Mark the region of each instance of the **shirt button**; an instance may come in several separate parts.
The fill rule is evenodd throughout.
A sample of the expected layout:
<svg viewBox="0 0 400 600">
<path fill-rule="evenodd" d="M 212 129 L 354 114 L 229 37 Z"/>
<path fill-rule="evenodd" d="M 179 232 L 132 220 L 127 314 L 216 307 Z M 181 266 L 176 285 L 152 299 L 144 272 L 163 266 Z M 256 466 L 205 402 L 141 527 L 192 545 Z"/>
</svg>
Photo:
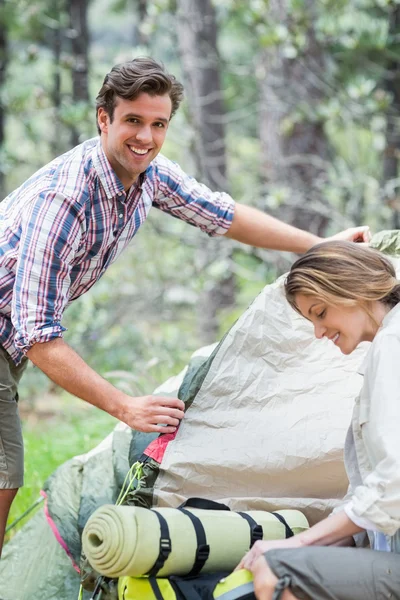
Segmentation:
<svg viewBox="0 0 400 600">
<path fill-rule="evenodd" d="M 119 214 L 119 218 L 122 219 L 123 218 L 123 214 L 121 214 L 123 213 Z"/>
<path fill-rule="evenodd" d="M 379 482 L 381 483 L 378 483 L 377 487 L 380 493 L 384 493 L 386 489 L 386 485 L 383 482 Z"/>
</svg>

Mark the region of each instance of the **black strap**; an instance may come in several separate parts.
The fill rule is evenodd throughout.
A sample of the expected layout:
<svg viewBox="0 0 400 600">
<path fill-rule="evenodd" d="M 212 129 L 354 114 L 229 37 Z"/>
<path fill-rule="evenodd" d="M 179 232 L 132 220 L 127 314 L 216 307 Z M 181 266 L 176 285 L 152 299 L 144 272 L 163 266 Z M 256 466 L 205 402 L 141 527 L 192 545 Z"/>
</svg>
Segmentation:
<svg viewBox="0 0 400 600">
<path fill-rule="evenodd" d="M 192 508 L 210 510 L 219 510 L 230 511 L 230 509 L 227 505 L 214 501 L 202 498 L 193 497 L 188 499 L 177 508 Z"/>
<path fill-rule="evenodd" d="M 95 587 L 91 596 L 90 600 L 96 600 L 96 598 L 100 598 L 103 591 L 102 587 L 103 583 L 106 583 L 111 580 L 105 576 L 100 575 L 97 579 Z"/>
<path fill-rule="evenodd" d="M 164 600 L 160 589 L 157 581 L 155 577 L 151 576 L 149 578 L 149 582 L 151 586 L 153 592 L 156 599 L 157 600 Z"/>
<path fill-rule="evenodd" d="M 213 593 L 217 585 L 222 578 L 226 578 L 229 574 L 228 572 L 216 572 L 218 573 L 201 574 L 197 577 L 193 578 L 189 578 L 186 576 L 173 576 L 169 579 L 173 586 L 176 596 L 176 600 L 212 600 L 214 597 Z M 253 600 L 255 600 L 255 596 L 253 595 Z"/>
<path fill-rule="evenodd" d="M 197 548 L 195 558 L 192 569 L 187 575 L 187 577 L 192 577 L 198 575 L 204 566 L 208 559 L 210 551 L 210 548 L 207 542 L 205 531 L 200 519 L 195 515 L 191 512 L 182 507 L 178 509 L 187 516 L 191 521 L 193 525 L 196 535 L 197 541 Z"/>
<path fill-rule="evenodd" d="M 292 530 L 289 526 L 287 522 L 284 518 L 283 516 L 278 513 L 274 512 L 270 513 L 272 514 L 284 525 L 285 529 L 285 537 L 288 538 L 292 537 L 294 536 L 294 532 Z"/>
<path fill-rule="evenodd" d="M 237 513 L 244 519 L 248 522 L 250 529 L 250 544 L 249 549 L 253 546 L 256 541 L 263 539 L 263 530 L 262 526 L 257 523 L 249 514 L 242 512 L 238 511 Z"/>
<path fill-rule="evenodd" d="M 163 516 L 155 510 L 151 511 L 156 515 L 159 521 L 161 533 L 160 534 L 160 546 L 158 558 L 153 566 L 147 574 L 150 577 L 154 577 L 161 570 L 171 551 L 171 541 L 167 522 Z"/>
</svg>

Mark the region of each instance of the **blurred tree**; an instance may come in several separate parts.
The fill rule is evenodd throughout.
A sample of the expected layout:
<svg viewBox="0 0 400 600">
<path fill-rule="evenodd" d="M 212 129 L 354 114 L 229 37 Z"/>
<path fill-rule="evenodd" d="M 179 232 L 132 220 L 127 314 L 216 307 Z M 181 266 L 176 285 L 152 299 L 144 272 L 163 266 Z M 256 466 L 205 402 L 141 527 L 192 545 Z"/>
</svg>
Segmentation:
<svg viewBox="0 0 400 600">
<path fill-rule="evenodd" d="M 136 0 L 137 6 L 138 23 L 135 29 L 135 44 L 142 47 L 147 47 L 149 42 L 149 35 L 146 31 L 144 26 L 148 13 L 148 0 Z"/>
<path fill-rule="evenodd" d="M 220 70 L 221 62 L 217 45 L 217 27 L 215 10 L 211 0 L 177 0 L 178 36 L 180 53 L 184 76 L 190 122 L 193 129 L 192 150 L 195 162 L 197 178 L 215 191 L 220 190 L 228 191 L 224 122 L 225 116 Z M 209 277 L 198 303 L 199 332 L 205 343 L 215 341 L 218 330 L 218 310 L 234 304 L 235 286 L 235 278 L 229 268 L 220 272 L 213 279 L 209 266 L 217 261 L 221 264 L 228 265 L 232 247 L 223 240 L 211 242 L 203 239 L 199 240 L 198 259 L 203 269 L 208 269 Z"/>
<path fill-rule="evenodd" d="M 386 67 L 385 76 L 386 90 L 390 96 L 391 102 L 387 112 L 386 129 L 386 143 L 383 162 L 383 183 L 385 187 L 385 192 L 386 198 L 393 210 L 392 223 L 392 227 L 396 229 L 400 229 L 400 174 L 399 170 L 400 158 L 400 4 L 394 4 L 391 8 L 389 15 L 389 30 L 388 49 L 390 53 Z"/>
<path fill-rule="evenodd" d="M 63 152 L 62 137 L 59 132 L 62 127 L 61 113 L 62 107 L 62 90 L 61 86 L 62 76 L 61 54 L 64 34 L 63 20 L 59 16 L 64 6 L 64 0 L 54 0 L 54 6 L 57 17 L 53 22 L 51 47 L 53 56 L 53 83 L 51 96 L 54 113 L 54 124 L 53 137 L 51 143 L 51 150 L 54 157 Z"/>
<path fill-rule="evenodd" d="M 0 0 L 0 157 L 3 157 L 4 144 L 5 140 L 5 127 L 6 111 L 4 93 L 4 89 L 6 78 L 6 74 L 8 62 L 8 35 L 5 0 Z M 0 162 L 0 200 L 5 196 L 5 175 L 3 169 L 3 159 Z"/>
<path fill-rule="evenodd" d="M 84 114 L 87 110 L 89 101 L 88 80 L 89 66 L 88 49 L 90 44 L 87 20 L 87 16 L 89 0 L 67 0 L 70 23 L 70 27 L 68 34 L 71 41 L 72 69 L 72 102 L 82 108 Z M 79 126 L 79 118 L 72 120 L 70 124 L 71 134 L 71 145 L 74 146 L 83 141 L 80 136 L 81 130 Z M 79 117 L 80 111 L 75 116 Z"/>
<path fill-rule="evenodd" d="M 329 75 L 330 65 L 324 46 L 318 38 L 315 26 L 318 17 L 315 0 L 305 0 L 296 12 L 290 0 L 270 0 L 268 8 L 268 28 L 274 27 L 274 34 L 260 54 L 260 108 L 261 172 L 265 179 L 267 191 L 278 201 L 281 216 L 287 221 L 322 236 L 329 220 L 329 212 L 323 191 L 327 178 L 327 168 L 330 157 L 329 143 L 324 128 L 324 121 L 318 117 L 317 108 L 325 98 L 329 89 L 325 82 Z M 298 36 L 296 41 L 293 32 Z"/>
</svg>

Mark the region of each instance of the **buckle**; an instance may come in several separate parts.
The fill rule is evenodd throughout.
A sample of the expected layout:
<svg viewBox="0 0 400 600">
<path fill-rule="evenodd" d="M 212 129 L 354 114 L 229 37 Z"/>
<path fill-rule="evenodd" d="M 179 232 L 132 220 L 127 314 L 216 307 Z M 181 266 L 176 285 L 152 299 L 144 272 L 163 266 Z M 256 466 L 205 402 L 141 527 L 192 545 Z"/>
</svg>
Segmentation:
<svg viewBox="0 0 400 600">
<path fill-rule="evenodd" d="M 196 554 L 196 561 L 200 561 L 204 563 L 206 562 L 209 556 L 210 550 L 210 546 L 207 544 L 203 544 L 198 547 Z"/>
<path fill-rule="evenodd" d="M 160 552 L 166 559 L 170 553 L 172 548 L 171 547 L 171 540 L 168 538 L 161 538 L 160 541 Z"/>
</svg>

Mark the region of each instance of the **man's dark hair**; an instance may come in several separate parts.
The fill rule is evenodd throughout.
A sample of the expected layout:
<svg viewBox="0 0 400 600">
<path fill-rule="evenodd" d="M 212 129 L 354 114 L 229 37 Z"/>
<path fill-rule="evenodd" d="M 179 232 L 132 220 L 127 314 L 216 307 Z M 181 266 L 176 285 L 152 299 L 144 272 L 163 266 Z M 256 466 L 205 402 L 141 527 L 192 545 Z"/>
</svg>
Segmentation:
<svg viewBox="0 0 400 600">
<path fill-rule="evenodd" d="M 172 103 L 172 108 L 171 117 L 175 114 L 183 97 L 183 86 L 175 77 L 167 72 L 163 64 L 157 62 L 153 59 L 149 57 L 139 57 L 130 61 L 116 65 L 112 69 L 106 76 L 96 99 L 96 116 L 100 107 L 104 108 L 108 114 L 112 123 L 117 96 L 118 97 L 129 100 L 135 100 L 141 93 L 145 93 L 151 96 L 156 96 L 169 95 Z"/>
</svg>

